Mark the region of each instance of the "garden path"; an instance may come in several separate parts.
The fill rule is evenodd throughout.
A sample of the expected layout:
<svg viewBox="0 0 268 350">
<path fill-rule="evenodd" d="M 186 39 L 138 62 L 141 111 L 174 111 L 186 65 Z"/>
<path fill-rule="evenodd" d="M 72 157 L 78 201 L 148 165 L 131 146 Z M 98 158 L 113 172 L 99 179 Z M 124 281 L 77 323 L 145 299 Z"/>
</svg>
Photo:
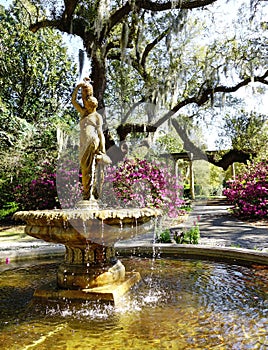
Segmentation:
<svg viewBox="0 0 268 350">
<path fill-rule="evenodd" d="M 206 203 L 197 203 L 194 205 L 194 209 L 191 215 L 194 218 L 200 217 L 200 222 L 199 222 L 201 237 L 200 244 L 205 244 L 217 246 L 228 246 L 239 247 L 249 249 L 268 250 L 268 222 L 261 221 L 255 222 L 248 222 L 240 220 L 232 215 L 229 210 L 231 206 L 227 204 L 225 200 L 219 200 L 217 201 L 209 201 Z"/>
<path fill-rule="evenodd" d="M 175 230 L 179 230 L 185 227 L 188 228 L 198 223 L 200 230 L 200 236 L 199 244 L 218 247 L 222 246 L 229 247 L 238 247 L 248 249 L 255 249 L 268 251 L 268 222 L 248 222 L 242 221 L 233 216 L 230 212 L 231 205 L 228 204 L 225 199 L 219 199 L 215 200 L 209 200 L 195 201 L 193 204 L 193 210 L 183 222 L 178 224 L 173 219 L 164 224 Z M 142 236 L 139 236 L 133 240 L 123 241 L 129 243 L 144 245 L 154 240 L 152 234 L 147 234 Z"/>
</svg>

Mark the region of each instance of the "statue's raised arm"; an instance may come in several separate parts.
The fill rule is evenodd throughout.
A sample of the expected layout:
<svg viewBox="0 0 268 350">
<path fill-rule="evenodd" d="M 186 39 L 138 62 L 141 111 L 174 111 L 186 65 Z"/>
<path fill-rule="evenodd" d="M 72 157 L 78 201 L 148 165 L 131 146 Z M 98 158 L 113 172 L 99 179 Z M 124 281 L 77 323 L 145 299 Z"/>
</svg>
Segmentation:
<svg viewBox="0 0 268 350">
<path fill-rule="evenodd" d="M 72 94 L 72 100 L 71 100 L 73 105 L 76 109 L 83 117 L 86 112 L 87 110 L 86 104 L 86 101 L 91 97 L 93 97 L 93 88 L 91 84 L 90 83 L 90 79 L 88 78 L 84 78 L 83 81 L 76 86 Z M 82 98 L 84 106 L 81 105 L 77 100 L 77 95 L 80 88 L 82 89 Z"/>
</svg>

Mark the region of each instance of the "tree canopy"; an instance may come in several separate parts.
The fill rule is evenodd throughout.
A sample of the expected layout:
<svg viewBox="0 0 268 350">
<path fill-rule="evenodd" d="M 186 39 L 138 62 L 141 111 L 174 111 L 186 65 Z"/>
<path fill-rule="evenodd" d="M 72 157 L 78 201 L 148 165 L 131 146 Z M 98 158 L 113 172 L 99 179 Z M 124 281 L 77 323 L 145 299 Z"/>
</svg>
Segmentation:
<svg viewBox="0 0 268 350">
<path fill-rule="evenodd" d="M 46 158 L 52 155 L 56 158 L 57 150 L 57 138 L 56 133 L 57 125 L 66 123 L 71 120 L 70 113 L 74 113 L 66 104 L 69 100 L 75 77 L 75 67 L 72 61 L 68 58 L 66 46 L 64 47 L 61 35 L 49 28 L 42 29 L 36 35 L 29 31 L 29 24 L 25 10 L 18 3 L 7 10 L 1 9 L 0 14 L 0 138 L 0 187 L 2 195 L 0 202 L 5 201 L 4 192 L 12 195 L 11 190 L 5 192 L 2 186 L 10 186 L 10 181 L 14 182 L 24 166 L 24 180 L 38 169 Z"/>
<path fill-rule="evenodd" d="M 28 29 L 29 24 L 25 19 L 25 14 L 20 7 L 15 7 L 8 11 L 3 11 L 0 15 L 1 19 L 0 30 L 0 58 L 1 62 L 0 69 L 0 107 L 2 111 L 0 116 L 1 120 L 2 148 L 6 144 L 13 146 L 23 138 L 38 137 L 35 141 L 35 147 L 38 148 L 36 143 L 41 143 L 41 134 L 44 138 L 48 137 L 51 130 L 50 125 L 63 113 L 63 106 L 70 97 L 70 93 L 73 82 L 74 71 L 72 67 L 73 63 L 67 58 L 67 49 L 63 47 L 62 39 L 60 35 L 50 29 L 44 29 L 37 34 L 39 35 L 33 35 Z M 49 147 L 49 142 L 42 146 Z"/>
<path fill-rule="evenodd" d="M 194 144 L 190 139 L 190 131 L 180 125 L 180 114 L 187 115 L 189 119 L 200 118 L 200 111 L 215 105 L 220 106 L 225 95 L 235 92 L 248 85 L 255 85 L 260 89 L 268 85 L 267 54 L 267 19 L 264 14 L 267 9 L 267 2 L 259 0 L 206 0 L 154 1 L 148 0 L 114 1 L 102 0 L 89 2 L 84 0 L 45 1 L 41 0 L 24 1 L 16 0 L 24 6 L 31 31 L 37 34 L 43 28 L 52 28 L 81 38 L 87 55 L 91 63 L 91 77 L 93 81 L 94 91 L 101 108 L 112 104 L 113 115 L 106 115 L 108 145 L 112 143 L 109 127 L 113 118 L 117 118 L 118 126 L 117 131 L 125 135 L 124 125 L 130 123 L 144 123 L 157 129 L 170 120 L 183 141 L 185 150 L 195 152 Z M 249 155 L 243 150 L 234 151 L 225 166 L 235 160 L 247 160 Z M 139 109 L 143 102 L 150 103 L 150 108 Z M 27 10 L 28 3 L 32 5 L 31 11 Z"/>
</svg>

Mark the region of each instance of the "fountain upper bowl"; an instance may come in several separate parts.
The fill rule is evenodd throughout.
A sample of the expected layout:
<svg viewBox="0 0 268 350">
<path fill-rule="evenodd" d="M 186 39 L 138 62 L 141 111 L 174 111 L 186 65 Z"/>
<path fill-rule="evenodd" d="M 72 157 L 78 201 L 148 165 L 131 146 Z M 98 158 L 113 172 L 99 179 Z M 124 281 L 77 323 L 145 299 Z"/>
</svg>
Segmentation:
<svg viewBox="0 0 268 350">
<path fill-rule="evenodd" d="M 26 222 L 25 232 L 29 235 L 49 242 L 60 243 L 74 247 L 84 247 L 90 242 L 107 245 L 111 245 L 119 240 L 126 239 L 145 233 L 153 229 L 156 218 L 162 216 L 162 210 L 155 208 L 121 208 L 119 209 L 66 209 L 23 211 L 16 212 L 13 218 Z"/>
</svg>

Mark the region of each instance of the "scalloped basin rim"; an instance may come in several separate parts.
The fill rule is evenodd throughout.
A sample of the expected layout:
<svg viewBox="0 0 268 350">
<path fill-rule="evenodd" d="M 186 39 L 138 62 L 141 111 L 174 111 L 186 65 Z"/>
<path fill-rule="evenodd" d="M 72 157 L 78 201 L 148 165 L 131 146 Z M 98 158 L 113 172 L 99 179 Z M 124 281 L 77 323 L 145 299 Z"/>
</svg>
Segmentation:
<svg viewBox="0 0 268 350">
<path fill-rule="evenodd" d="M 120 209 L 71 209 L 69 210 L 65 209 L 43 210 L 21 211 L 16 212 L 13 217 L 16 219 L 19 219 L 27 221 L 27 219 L 35 219 L 60 220 L 67 221 L 75 219 L 87 220 L 90 219 L 101 219 L 99 220 L 116 219 L 123 220 L 126 218 L 133 218 L 138 219 L 144 217 L 155 217 L 162 216 L 162 210 L 155 208 L 124 208 Z"/>
</svg>

